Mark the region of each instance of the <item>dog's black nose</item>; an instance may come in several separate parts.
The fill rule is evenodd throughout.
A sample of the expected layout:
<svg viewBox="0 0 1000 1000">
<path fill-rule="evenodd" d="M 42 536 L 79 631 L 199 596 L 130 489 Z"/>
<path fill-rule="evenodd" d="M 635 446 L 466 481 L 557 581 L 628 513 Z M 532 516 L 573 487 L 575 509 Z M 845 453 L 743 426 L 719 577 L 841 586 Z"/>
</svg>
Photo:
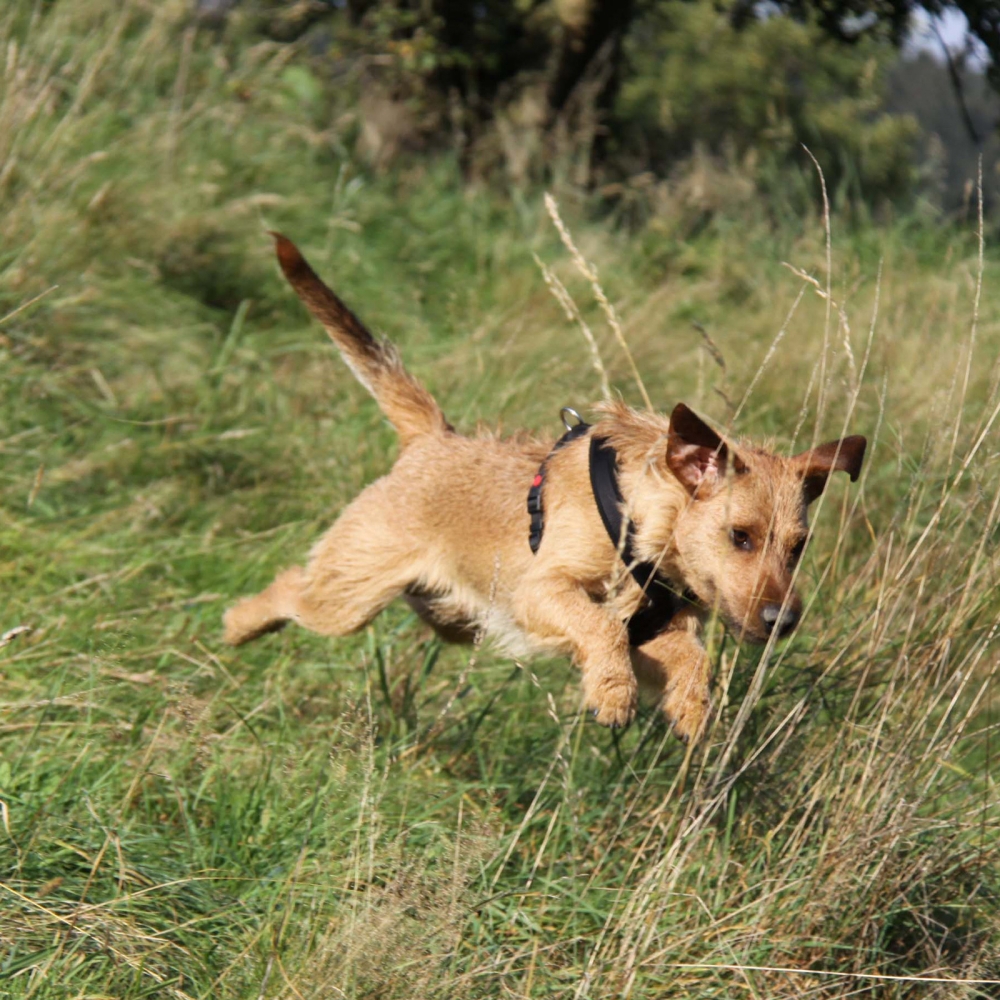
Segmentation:
<svg viewBox="0 0 1000 1000">
<path fill-rule="evenodd" d="M 800 611 L 790 607 L 783 608 L 778 604 L 767 604 L 762 609 L 760 614 L 765 630 L 769 633 L 776 631 L 779 637 L 784 637 L 794 630 L 800 618 Z"/>
</svg>

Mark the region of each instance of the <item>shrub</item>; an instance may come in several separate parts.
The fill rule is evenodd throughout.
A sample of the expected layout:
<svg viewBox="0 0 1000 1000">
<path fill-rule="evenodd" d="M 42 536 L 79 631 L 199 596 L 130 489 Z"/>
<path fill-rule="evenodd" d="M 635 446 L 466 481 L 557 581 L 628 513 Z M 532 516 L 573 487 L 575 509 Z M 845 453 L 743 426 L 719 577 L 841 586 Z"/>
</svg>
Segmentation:
<svg viewBox="0 0 1000 1000">
<path fill-rule="evenodd" d="M 617 108 L 624 146 L 661 173 L 700 144 L 713 153 L 743 162 L 771 192 L 782 189 L 787 166 L 809 164 L 801 146 L 806 145 L 822 166 L 831 189 L 852 200 L 878 201 L 906 194 L 913 180 L 912 155 L 917 126 L 910 116 L 891 116 L 882 110 L 884 78 L 893 50 L 871 38 L 850 47 L 828 39 L 816 26 L 781 16 L 760 19 L 740 30 L 711 2 L 688 3 L 669 0 L 656 4 L 630 34 L 626 50 L 629 68 Z"/>
</svg>

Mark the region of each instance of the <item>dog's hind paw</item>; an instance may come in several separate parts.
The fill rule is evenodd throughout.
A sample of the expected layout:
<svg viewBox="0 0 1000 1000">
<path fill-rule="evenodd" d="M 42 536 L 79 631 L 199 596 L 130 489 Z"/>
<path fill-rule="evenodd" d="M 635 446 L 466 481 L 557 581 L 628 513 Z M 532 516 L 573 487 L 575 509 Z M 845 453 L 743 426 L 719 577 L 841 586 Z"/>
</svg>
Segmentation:
<svg viewBox="0 0 1000 1000">
<path fill-rule="evenodd" d="M 265 634 L 282 630 L 287 622 L 287 619 L 263 618 L 256 612 L 253 605 L 254 597 L 239 602 L 227 610 L 223 617 L 224 634 L 223 639 L 226 644 L 233 646 L 240 646 Z"/>
</svg>

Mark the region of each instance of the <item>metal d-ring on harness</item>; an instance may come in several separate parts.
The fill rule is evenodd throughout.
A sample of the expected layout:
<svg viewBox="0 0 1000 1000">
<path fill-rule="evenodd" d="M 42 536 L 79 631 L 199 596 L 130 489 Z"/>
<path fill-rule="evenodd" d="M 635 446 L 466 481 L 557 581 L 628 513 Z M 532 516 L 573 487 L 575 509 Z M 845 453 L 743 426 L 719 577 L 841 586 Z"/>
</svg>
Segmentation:
<svg viewBox="0 0 1000 1000">
<path fill-rule="evenodd" d="M 614 448 L 603 438 L 593 435 L 590 444 L 589 468 L 592 492 L 605 529 L 631 574 L 645 595 L 644 605 L 627 620 L 630 646 L 641 646 L 663 632 L 677 613 L 694 602 L 693 596 L 678 594 L 658 573 L 657 564 L 650 562 L 635 563 L 633 550 L 634 528 L 630 521 L 623 536 L 622 496 L 618 487 L 616 454 Z M 533 553 L 538 552 L 544 528 L 544 512 L 542 494 L 548 459 L 554 452 L 592 429 L 575 409 L 564 407 L 559 413 L 567 431 L 556 443 L 537 473 L 529 490 L 527 507 L 531 518 L 529 544 Z M 578 421 L 574 426 L 569 423 L 567 414 Z"/>
</svg>

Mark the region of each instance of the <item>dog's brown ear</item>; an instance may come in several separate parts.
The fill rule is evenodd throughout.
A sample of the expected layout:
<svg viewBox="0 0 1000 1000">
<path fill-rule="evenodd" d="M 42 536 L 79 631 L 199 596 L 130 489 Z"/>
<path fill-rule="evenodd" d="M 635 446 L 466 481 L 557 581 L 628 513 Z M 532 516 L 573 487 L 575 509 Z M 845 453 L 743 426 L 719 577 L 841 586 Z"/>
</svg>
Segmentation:
<svg viewBox="0 0 1000 1000">
<path fill-rule="evenodd" d="M 684 404 L 678 404 L 671 413 L 667 450 L 667 466 L 692 497 L 701 489 L 702 496 L 724 478 L 729 455 L 727 445 L 719 435 Z"/>
<path fill-rule="evenodd" d="M 811 503 L 823 492 L 830 474 L 836 471 L 848 472 L 853 483 L 858 480 L 866 448 L 866 438 L 862 436 L 850 436 L 843 439 L 821 445 L 792 457 L 791 462 L 798 468 L 803 479 L 806 504 Z"/>
</svg>

